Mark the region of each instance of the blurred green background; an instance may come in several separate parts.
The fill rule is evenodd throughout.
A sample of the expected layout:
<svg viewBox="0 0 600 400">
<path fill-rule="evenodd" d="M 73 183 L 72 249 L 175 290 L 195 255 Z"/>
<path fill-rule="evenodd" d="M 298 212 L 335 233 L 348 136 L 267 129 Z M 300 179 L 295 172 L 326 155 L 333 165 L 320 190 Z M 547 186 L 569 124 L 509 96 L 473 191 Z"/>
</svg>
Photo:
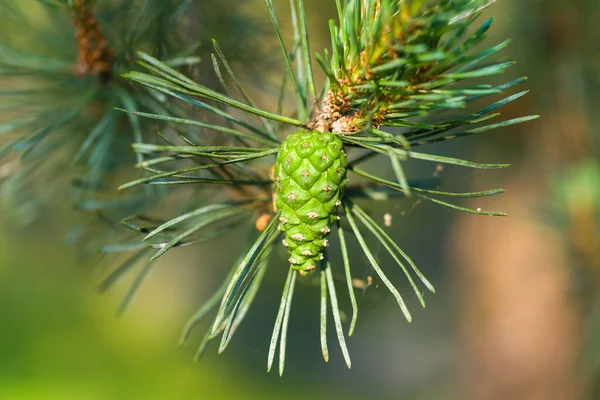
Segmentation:
<svg viewBox="0 0 600 400">
<path fill-rule="evenodd" d="M 356 334 L 348 340 L 354 367 L 347 371 L 333 337 L 329 338 L 333 357 L 327 365 L 322 361 L 318 341 L 318 288 L 308 279 L 299 287 L 292 312 L 286 370 L 283 378 L 266 373 L 266 353 L 284 277 L 283 254 L 277 255 L 255 305 L 226 353 L 218 357 L 213 347 L 199 364 L 191 363 L 200 332 L 181 351 L 177 345 L 183 323 L 218 285 L 232 260 L 229 251 L 242 237 L 226 237 L 208 245 L 171 251 L 146 280 L 128 312 L 116 318 L 115 314 L 128 282 L 100 297 L 95 286 L 109 270 L 110 263 L 82 261 L 78 249 L 65 243 L 69 223 L 80 217 L 64 202 L 24 229 L 13 225 L 10 207 L 0 211 L 0 399 L 330 399 L 558 399 L 599 398 L 594 385 L 600 361 L 596 291 L 600 266 L 598 219 L 598 106 L 600 98 L 600 3 L 596 0 L 501 0 L 485 13 L 496 18 L 487 46 L 511 37 L 514 41 L 501 56 L 519 61 L 508 74 L 530 76 L 524 87 L 532 92 L 503 111 L 506 118 L 540 113 L 539 121 L 437 146 L 430 151 L 483 162 L 511 162 L 514 166 L 508 170 L 476 172 L 450 168 L 443 173 L 447 188 L 480 190 L 503 186 L 508 192 L 500 197 L 468 202 L 469 206 L 509 212 L 509 218 L 493 218 L 461 214 L 430 204 L 388 203 L 374 214 L 394 213 L 393 235 L 432 280 L 439 293 L 428 297 L 428 309 L 420 310 L 414 300 L 409 304 L 414 312 L 413 324 L 406 323 L 391 297 L 375 283 L 359 296 L 360 312 Z M 327 44 L 327 19 L 334 16 L 334 2 L 306 1 L 317 52 Z M 240 10 L 269 28 L 261 1 L 251 0 Z M 357 277 L 364 280 L 370 274 L 366 260 L 355 257 Z M 431 176 L 432 171 L 415 166 L 413 172 Z M 226 10 L 228 0 L 207 5 Z M 286 1 L 276 2 L 284 10 Z"/>
</svg>

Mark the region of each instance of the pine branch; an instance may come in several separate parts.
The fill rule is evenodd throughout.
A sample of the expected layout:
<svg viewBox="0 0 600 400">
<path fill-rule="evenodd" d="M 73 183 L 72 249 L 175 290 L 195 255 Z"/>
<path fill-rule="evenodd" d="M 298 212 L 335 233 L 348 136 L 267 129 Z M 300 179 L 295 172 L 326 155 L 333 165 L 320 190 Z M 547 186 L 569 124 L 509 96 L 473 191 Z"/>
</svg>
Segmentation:
<svg viewBox="0 0 600 400">
<path fill-rule="evenodd" d="M 124 76 L 159 97 L 167 96 L 202 113 L 191 118 L 183 109 L 142 110 L 123 107 L 129 116 L 166 123 L 177 131 L 177 135 L 158 133 L 159 144 L 144 138 L 134 141 L 133 150 L 141 157 L 136 166 L 148 175 L 121 185 L 121 190 L 160 185 L 176 186 L 193 183 L 194 190 L 216 200 L 168 220 L 142 227 L 126 220 L 128 226 L 144 234 L 145 240 L 162 238 L 153 259 L 178 246 L 192 244 L 242 225 L 238 221 L 252 214 L 254 222 L 248 230 L 248 237 L 259 236 L 248 243 L 224 284 L 186 325 L 182 340 L 212 309 L 217 313 L 197 352 L 198 358 L 213 339 L 220 335 L 219 353 L 226 349 L 256 296 L 279 237 L 288 252 L 289 267 L 268 351 L 267 370 L 271 369 L 279 350 L 279 374 L 284 372 L 288 329 L 296 281 L 317 268 L 320 272 L 320 344 L 326 362 L 330 351 L 327 342 L 327 304 L 331 306 L 336 334 L 347 366 L 351 365 L 340 316 L 332 265 L 327 257 L 330 235 L 337 226 L 352 314 L 348 335 L 353 334 L 358 314 L 349 261 L 347 233 L 352 233 L 377 276 L 395 299 L 408 322 L 413 318 L 403 297 L 372 250 L 371 239 L 386 250 L 403 273 L 423 308 L 426 304 L 421 285 L 433 293 L 434 287 L 404 250 L 354 200 L 360 198 L 373 202 L 411 197 L 473 214 L 500 216 L 504 213 L 464 207 L 439 198 L 477 198 L 501 194 L 502 188 L 462 193 L 440 189 L 439 182 L 413 182 L 405 165 L 411 159 L 478 169 L 502 169 L 508 164 L 484 163 L 414 151 L 414 147 L 451 140 L 531 121 L 538 116 L 528 116 L 498 121 L 500 107 L 522 98 L 526 91 L 511 94 L 506 92 L 526 80 L 521 78 L 497 85 L 488 84 L 493 76 L 502 74 L 515 63 L 494 61 L 494 56 L 507 47 L 507 40 L 478 51 L 493 21 L 487 20 L 471 33 L 471 28 L 481 13 L 493 1 L 479 0 L 397 2 L 390 0 L 366 0 L 336 1 L 339 21 L 330 23 L 332 49 L 314 57 L 328 79 L 318 88 L 316 84 L 303 0 L 289 1 L 292 20 L 290 36 L 284 33 L 271 0 L 264 0 L 283 58 L 284 70 L 275 112 L 258 107 L 250 98 L 226 52 L 213 42 L 212 66 L 224 93 L 195 81 L 156 56 L 139 51 L 139 65 L 146 70 L 127 72 Z M 393 175 L 392 180 L 363 169 L 358 165 L 377 156 L 387 162 Z M 282 111 L 288 82 L 296 102 L 296 109 L 287 116 Z M 365 182 L 348 187 L 348 171 L 360 176 Z M 473 108 L 473 102 L 489 101 L 484 108 Z M 354 159 L 347 156 L 349 151 L 358 151 Z M 291 47 L 283 38 L 294 37 Z"/>
</svg>

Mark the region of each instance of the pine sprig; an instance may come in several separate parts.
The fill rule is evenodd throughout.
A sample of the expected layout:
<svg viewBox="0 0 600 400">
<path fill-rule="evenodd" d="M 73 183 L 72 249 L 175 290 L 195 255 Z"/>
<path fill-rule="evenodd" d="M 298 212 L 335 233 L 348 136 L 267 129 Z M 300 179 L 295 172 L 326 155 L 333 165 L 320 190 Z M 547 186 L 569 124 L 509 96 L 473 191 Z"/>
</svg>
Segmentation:
<svg viewBox="0 0 600 400">
<path fill-rule="evenodd" d="M 439 182 L 412 182 L 402 168 L 406 160 L 413 159 L 477 169 L 507 168 L 508 164 L 488 164 L 414 151 L 414 147 L 463 137 L 532 120 L 536 115 L 492 122 L 501 107 L 522 97 L 526 91 L 506 96 L 505 91 L 524 81 L 525 77 L 498 85 L 481 84 L 481 80 L 504 72 L 514 62 L 489 62 L 508 42 L 501 43 L 484 50 L 474 50 L 474 46 L 484 41 L 491 19 L 469 34 L 481 11 L 493 1 L 465 0 L 440 2 L 376 0 L 336 1 L 340 21 L 330 23 L 332 48 L 315 58 L 328 79 L 320 88 L 316 86 L 303 1 L 291 1 L 293 44 L 287 45 L 271 0 L 264 1 L 284 61 L 281 94 L 273 110 L 263 110 L 250 100 L 218 45 L 212 63 L 226 94 L 193 81 L 147 53 L 139 53 L 140 64 L 147 72 L 129 72 L 124 77 L 211 113 L 211 123 L 163 113 L 133 113 L 133 115 L 186 126 L 199 126 L 219 139 L 217 145 L 201 139 L 198 143 L 185 133 L 163 145 L 136 143 L 133 148 L 146 159 L 137 165 L 148 172 L 148 177 L 123 184 L 122 189 L 140 185 L 195 184 L 200 189 L 211 186 L 213 195 L 231 200 L 187 213 L 153 228 L 152 232 L 172 234 L 172 238 L 155 256 L 201 232 L 211 223 L 226 223 L 228 217 L 244 213 L 254 215 L 258 238 L 249 241 L 222 287 L 198 311 L 185 328 L 182 341 L 188 338 L 192 329 L 213 310 L 217 313 L 197 352 L 199 358 L 210 341 L 221 334 L 219 352 L 224 351 L 255 297 L 273 251 L 285 232 L 284 246 L 289 246 L 290 265 L 275 323 L 266 362 L 269 371 L 279 350 L 279 373 L 284 372 L 288 325 L 297 276 L 308 274 L 319 256 L 321 306 L 320 341 L 324 359 L 329 360 L 327 340 L 327 306 L 332 310 L 337 338 L 348 368 L 351 363 L 342 326 L 339 307 L 326 238 L 335 227 L 340 240 L 346 284 L 353 312 L 348 334 L 354 333 L 358 312 L 348 254 L 349 238 L 353 236 L 375 272 L 396 300 L 407 321 L 413 320 L 402 294 L 386 274 L 367 243 L 371 236 L 384 247 L 404 274 L 421 305 L 426 306 L 422 286 L 432 293 L 436 291 L 408 255 L 354 199 L 377 201 L 410 196 L 469 213 L 501 217 L 504 213 L 464 207 L 439 198 L 474 198 L 501 194 L 502 189 L 460 193 L 438 189 Z M 359 164 L 376 156 L 388 158 L 396 180 L 386 179 L 360 168 Z M 290 116 L 282 113 L 283 96 L 290 85 L 297 107 Z M 346 187 L 346 169 L 367 182 Z M 489 105 L 476 111 L 470 108 L 473 101 L 494 98 Z M 191 220 L 213 208 L 219 209 L 216 214 Z M 335 202 L 333 211 L 323 211 L 326 204 Z M 177 228 L 181 221 L 191 222 L 189 228 Z M 237 91 L 235 97 L 228 84 L 232 81 Z M 355 158 L 347 157 L 346 152 L 357 151 Z M 239 113 L 253 118 L 238 118 Z M 267 169 L 275 162 L 274 172 Z"/>
<path fill-rule="evenodd" d="M 143 153 L 131 153 L 128 149 L 131 142 L 142 143 L 142 132 L 149 130 L 152 122 L 134 114 L 126 115 L 114 109 L 119 108 L 134 112 L 175 113 L 175 106 L 167 104 L 154 93 L 133 85 L 120 77 L 120 73 L 131 68 L 135 49 L 143 48 L 170 62 L 177 59 L 180 66 L 188 67 L 198 62 L 198 57 L 184 57 L 189 48 L 181 39 L 181 10 L 190 4 L 180 0 L 158 1 L 150 0 L 140 9 L 136 1 L 98 2 L 79 0 L 39 1 L 38 10 L 45 22 L 37 22 L 22 5 L 9 1 L 0 1 L 1 14 L 10 16 L 8 33 L 0 41 L 0 77 L 11 85 L 0 93 L 0 103 L 8 106 L 0 112 L 1 145 L 6 155 L 17 154 L 3 161 L 15 164 L 15 168 L 2 182 L 2 191 L 17 193 L 29 190 L 33 182 L 46 181 L 63 188 L 69 184 L 54 173 L 59 166 L 74 164 L 82 173 L 77 180 L 77 208 L 113 213 L 119 219 L 133 212 L 147 209 L 158 200 L 156 191 L 143 190 L 130 193 L 129 199 L 104 202 L 93 200 L 107 190 L 106 180 L 116 172 L 131 164 L 132 158 L 140 164 L 144 159 Z M 20 33 L 26 31 L 28 36 L 26 49 L 18 43 Z M 31 200 L 17 198 L 14 207 L 25 207 Z M 21 173 L 29 166 L 37 166 L 38 175 Z M 180 27 L 176 29 L 164 26 L 167 20 Z M 39 198 L 37 194 L 27 193 L 27 199 Z"/>
</svg>

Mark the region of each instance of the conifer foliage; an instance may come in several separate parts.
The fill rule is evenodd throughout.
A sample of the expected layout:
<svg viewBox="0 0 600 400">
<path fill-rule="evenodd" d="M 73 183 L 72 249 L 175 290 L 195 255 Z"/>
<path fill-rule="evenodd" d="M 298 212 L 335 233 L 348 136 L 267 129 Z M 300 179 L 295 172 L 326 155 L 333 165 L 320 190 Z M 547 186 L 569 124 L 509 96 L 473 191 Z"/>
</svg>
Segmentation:
<svg viewBox="0 0 600 400">
<path fill-rule="evenodd" d="M 493 87 L 480 79 L 503 73 L 513 62 L 491 63 L 492 56 L 506 47 L 508 41 L 477 51 L 491 24 L 489 19 L 472 31 L 471 27 L 484 9 L 493 2 L 480 0 L 414 1 L 371 0 L 336 1 L 339 20 L 330 22 L 331 48 L 312 58 L 303 0 L 291 1 L 294 43 L 287 45 L 271 0 L 264 1 L 279 44 L 284 64 L 282 96 L 289 90 L 296 99 L 296 109 L 285 114 L 279 105 L 275 111 L 258 108 L 249 97 L 215 42 L 214 68 L 224 85 L 225 95 L 197 83 L 144 52 L 138 55 L 147 72 L 131 72 L 125 76 L 133 81 L 218 115 L 222 122 L 213 124 L 166 115 L 133 113 L 139 116 L 186 126 L 198 126 L 230 136 L 230 144 L 213 145 L 182 136 L 183 143 L 134 144 L 135 150 L 149 158 L 142 167 L 152 175 L 122 186 L 190 184 L 220 186 L 225 193 L 233 191 L 252 193 L 246 199 L 206 206 L 173 219 L 151 230 L 144 240 L 156 239 L 161 233 L 182 227 L 153 257 L 158 257 L 176 244 L 230 225 L 232 216 L 269 214 L 269 223 L 260 223 L 261 234 L 244 250 L 221 289 L 189 320 L 183 339 L 214 308 L 217 314 L 199 349 L 200 356 L 211 339 L 220 336 L 219 353 L 226 348 L 255 297 L 269 263 L 269 257 L 282 238 L 290 253 L 288 272 L 268 354 L 268 370 L 279 347 L 279 371 L 283 374 L 288 323 L 297 275 L 305 275 L 318 266 L 321 284 L 321 341 L 324 360 L 329 360 L 326 334 L 328 304 L 332 311 L 337 337 L 347 364 L 351 365 L 343 331 L 326 236 L 335 230 L 339 238 L 347 286 L 353 309 L 348 335 L 353 333 L 358 314 L 347 247 L 352 234 L 384 286 L 393 294 L 408 322 L 412 318 L 402 296 L 388 278 L 370 248 L 366 235 L 373 235 L 389 253 L 405 275 L 422 305 L 426 306 L 419 283 L 433 293 L 434 289 L 413 261 L 353 198 L 366 197 L 376 200 L 396 196 L 411 196 L 469 213 L 497 216 L 503 213 L 463 207 L 442 198 L 477 198 L 502 193 L 501 188 L 472 193 L 447 192 L 411 185 L 402 168 L 403 160 L 415 159 L 479 169 L 505 168 L 506 164 L 484 164 L 417 151 L 416 147 L 475 134 L 535 119 L 531 116 L 496 122 L 500 107 L 525 95 L 526 90 L 502 97 L 504 92 L 525 81 L 525 77 Z M 365 160 L 378 156 L 388 158 L 397 179 L 386 180 L 360 167 Z M 316 84 L 313 72 L 314 59 L 328 79 L 321 87 Z M 469 107 L 475 99 L 499 96 L 486 107 L 474 110 Z M 353 173 L 371 182 L 370 186 L 346 184 L 346 170 L 351 181 Z M 274 177 L 260 167 L 263 162 L 275 163 Z M 233 82 L 237 92 L 234 97 L 226 82 Z M 249 116 L 241 120 L 233 110 Z"/>
<path fill-rule="evenodd" d="M 113 173 L 143 159 L 141 154 L 134 155 L 130 150 L 131 142 L 142 142 L 142 132 L 149 130 L 150 123 L 133 115 L 126 115 L 115 108 L 166 113 L 178 112 L 156 95 L 123 79 L 121 74 L 135 67 L 135 51 L 142 50 L 161 58 L 174 67 L 189 66 L 199 61 L 189 53 L 193 46 L 182 39 L 182 16 L 189 3 L 181 0 L 115 1 L 69 0 L 40 0 L 28 3 L 1 0 L 0 12 L 7 25 L 0 42 L 0 78 L 6 83 L 0 91 L 2 109 L 0 153 L 5 169 L 1 190 L 14 199 L 10 207 L 18 209 L 41 198 L 45 190 L 68 188 L 66 166 L 73 165 L 79 172 L 75 183 L 80 195 L 75 200 L 79 208 L 100 210 L 117 209 L 123 215 L 145 208 L 154 201 L 148 190 L 135 192 L 126 199 L 114 199 L 108 203 L 93 201 L 97 190 L 110 191 L 107 182 Z M 30 191 L 31 183 L 52 182 L 38 191 Z M 34 211 L 36 206 L 32 204 L 28 209 Z"/>
<path fill-rule="evenodd" d="M 198 349 L 199 358 L 213 340 L 219 338 L 218 351 L 223 353 L 251 307 L 275 251 L 288 251 L 288 270 L 267 356 L 268 370 L 279 352 L 279 374 L 284 372 L 288 326 L 296 282 L 305 275 L 318 274 L 320 283 L 321 346 L 324 360 L 330 359 L 327 339 L 328 309 L 332 312 L 336 336 L 348 368 L 351 364 L 345 337 L 353 334 L 359 316 L 348 249 L 355 240 L 382 285 L 391 292 L 408 322 L 413 319 L 402 295 L 388 277 L 368 243 L 373 240 L 390 254 L 424 308 L 423 287 L 433 293 L 435 289 L 404 250 L 355 200 L 376 201 L 411 197 L 473 214 L 500 216 L 504 213 L 463 207 L 454 200 L 500 194 L 501 189 L 464 193 L 450 192 L 412 182 L 402 166 L 411 159 L 475 169 L 504 169 L 507 164 L 487 164 L 428 153 L 420 147 L 529 121 L 537 115 L 499 121 L 501 107 L 522 97 L 527 91 L 506 94 L 526 79 L 521 78 L 493 86 L 484 81 L 512 67 L 513 62 L 493 62 L 494 56 L 508 45 L 508 40 L 485 48 L 481 46 L 492 21 L 475 22 L 494 0 L 331 0 L 337 7 L 337 18 L 330 21 L 331 46 L 319 54 L 314 54 L 309 37 L 307 16 L 303 0 L 290 0 L 291 26 L 281 26 L 272 0 L 263 0 L 281 54 L 283 69 L 279 96 L 267 110 L 256 106 L 235 71 L 235 67 L 217 41 L 213 41 L 212 65 L 221 86 L 218 90 L 197 82 L 175 66 L 182 64 L 157 47 L 153 53 L 138 45 L 138 68 L 125 72 L 115 66 L 117 55 L 104 42 L 94 19 L 86 15 L 83 1 L 64 1 L 74 11 L 78 34 L 77 75 L 95 74 L 99 82 L 89 99 L 114 79 L 129 89 L 115 90 L 106 112 L 112 118 L 117 107 L 129 118 L 134 136 L 128 139 L 137 155 L 136 167 L 144 172 L 142 177 L 120 185 L 123 192 L 140 187 L 190 187 L 207 203 L 161 222 L 141 208 L 122 223 L 141 234 L 156 259 L 174 247 L 185 246 L 226 234 L 253 218 L 247 241 L 223 284 L 186 324 L 181 343 L 211 312 L 215 315 Z M 344 329 L 332 270 L 342 271 L 352 310 L 349 326 Z M 109 288 L 147 253 L 142 249 L 113 271 L 102 286 Z M 378 157 L 390 164 L 395 179 L 386 179 L 363 167 L 363 162 Z M 113 126 L 112 119 L 100 119 L 80 153 L 88 154 L 105 126 Z M 165 7 L 173 17 L 162 28 L 175 26 L 186 2 Z M 173 134 L 150 135 L 146 128 L 151 121 L 169 126 Z M 126 297 L 126 305 L 151 267 L 151 262 L 141 273 Z M 342 265 L 331 265 L 329 252 L 341 251 Z M 23 148 L 40 141 L 39 134 L 18 141 Z M 120 243 L 121 249 L 140 249 L 144 244 Z M 316 82 L 315 66 L 323 71 L 326 82 Z M 331 235 L 338 235 L 339 250 L 328 245 Z M 290 95 L 294 100 L 294 109 L 283 107 Z M 489 104 L 480 109 L 473 106 L 475 100 Z M 294 38 L 290 44 L 285 41 L 287 28 Z M 25 64 L 13 66 L 19 71 L 30 66 Z M 102 158 L 111 153 L 105 145 Z M 88 158 L 91 168 L 98 160 Z M 165 211 L 159 204 L 153 211 Z M 190 116 L 198 110 L 200 118 Z M 47 4 L 64 4 L 47 0 Z"/>
</svg>

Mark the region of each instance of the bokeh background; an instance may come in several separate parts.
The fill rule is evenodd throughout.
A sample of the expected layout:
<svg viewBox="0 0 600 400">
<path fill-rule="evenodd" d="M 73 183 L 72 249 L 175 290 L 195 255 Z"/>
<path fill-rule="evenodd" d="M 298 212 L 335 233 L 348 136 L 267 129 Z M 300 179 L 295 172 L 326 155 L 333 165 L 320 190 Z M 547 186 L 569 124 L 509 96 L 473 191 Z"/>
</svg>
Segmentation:
<svg viewBox="0 0 600 400">
<path fill-rule="evenodd" d="M 596 0 L 500 0 L 484 14 L 496 18 L 486 45 L 513 38 L 503 57 L 519 61 L 507 74 L 530 77 L 524 86 L 532 92 L 503 109 L 506 119 L 531 114 L 541 114 L 537 121 L 435 146 L 429 151 L 484 162 L 512 162 L 509 170 L 475 172 L 451 167 L 442 172 L 445 188 L 478 190 L 503 187 L 507 194 L 465 204 L 508 212 L 509 217 L 497 218 L 463 214 L 431 204 L 397 201 L 370 210 L 380 219 L 386 211 L 394 215 L 391 233 L 433 281 L 439 293 L 429 297 L 425 311 L 410 301 L 415 318 L 411 324 L 405 322 L 392 297 L 376 283 L 358 294 L 360 311 L 356 333 L 348 341 L 353 361 L 352 369 L 347 371 L 334 338 L 330 336 L 331 361 L 323 363 L 318 342 L 318 286 L 308 278 L 298 288 L 292 312 L 285 375 L 266 374 L 266 354 L 285 272 L 284 254 L 277 255 L 253 309 L 225 354 L 217 356 L 213 347 L 198 365 L 191 362 L 202 332 L 197 332 L 183 350 L 178 349 L 179 333 L 186 320 L 220 283 L 243 237 L 232 235 L 207 245 L 169 251 L 147 279 L 127 312 L 117 318 L 116 309 L 130 281 L 99 297 L 96 284 L 110 269 L 111 263 L 82 260 L 79 249 L 67 243 L 71 224 L 81 216 L 58 193 L 53 207 L 23 226 L 14 221 L 15 210 L 5 205 L 0 211 L 0 400 L 35 399 L 383 399 L 533 399 L 600 399 L 600 320 L 596 297 L 600 265 L 599 240 L 600 168 L 598 147 L 600 90 L 600 3 Z M 306 0 L 316 50 L 327 46 L 327 20 L 335 16 L 334 2 Z M 249 0 L 239 11 L 266 27 L 260 38 L 264 50 L 274 46 L 261 0 Z M 205 2 L 202 19 L 227 9 L 229 0 Z M 358 278 L 364 280 L 371 274 L 367 262 L 356 253 L 352 260 Z M 254 85 L 253 89 L 267 106 L 273 89 Z M 434 173 L 430 166 L 410 165 L 412 173 L 426 177 Z M 253 72 L 279 70 L 274 65 Z M 226 38 L 227 28 L 214 36 Z M 287 2 L 276 2 L 284 11 Z"/>
</svg>

